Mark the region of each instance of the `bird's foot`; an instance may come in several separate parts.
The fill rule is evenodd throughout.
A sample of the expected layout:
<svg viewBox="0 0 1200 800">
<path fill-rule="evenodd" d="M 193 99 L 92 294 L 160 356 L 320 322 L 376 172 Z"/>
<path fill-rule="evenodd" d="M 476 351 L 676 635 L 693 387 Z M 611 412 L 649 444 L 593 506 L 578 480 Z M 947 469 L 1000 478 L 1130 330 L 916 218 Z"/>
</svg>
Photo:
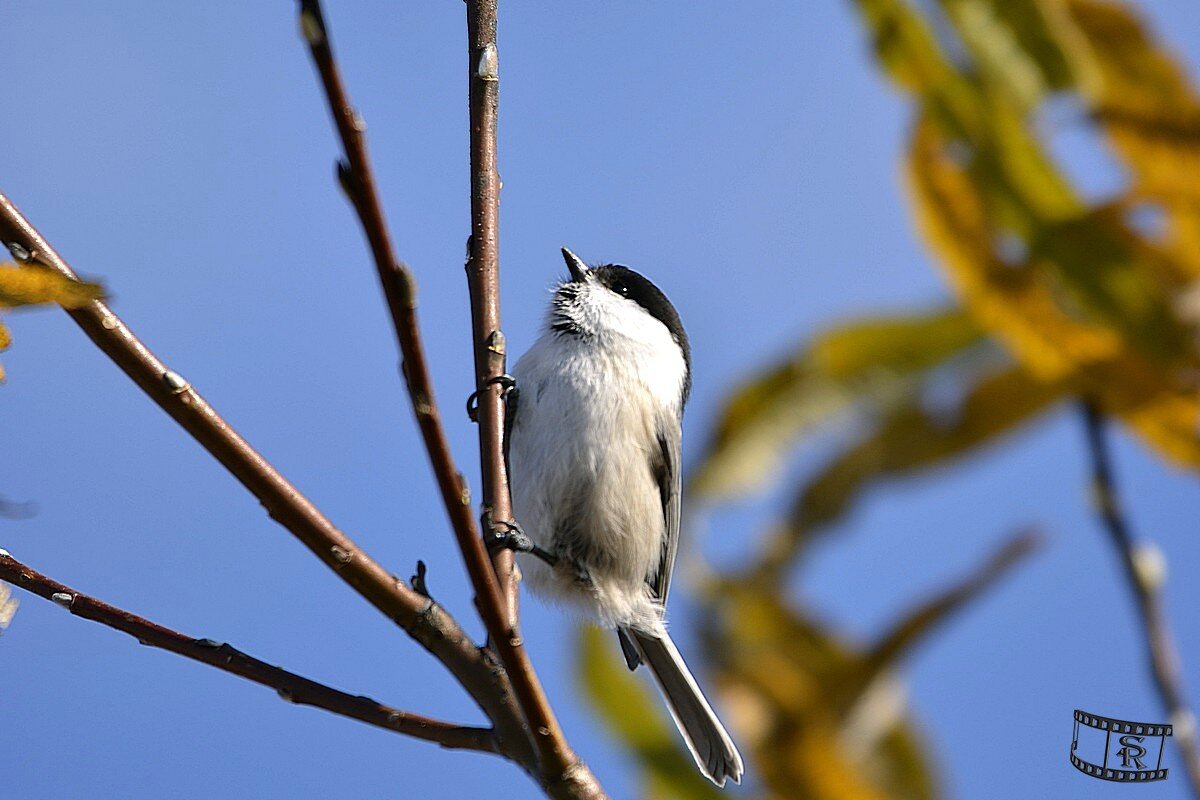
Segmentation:
<svg viewBox="0 0 1200 800">
<path fill-rule="evenodd" d="M 535 544 L 516 521 L 510 520 L 492 520 L 490 510 L 484 514 L 484 524 L 489 534 L 488 544 L 490 548 L 501 548 L 511 550 L 515 552 L 531 554 L 553 568 L 558 562 L 557 557 Z"/>
</svg>

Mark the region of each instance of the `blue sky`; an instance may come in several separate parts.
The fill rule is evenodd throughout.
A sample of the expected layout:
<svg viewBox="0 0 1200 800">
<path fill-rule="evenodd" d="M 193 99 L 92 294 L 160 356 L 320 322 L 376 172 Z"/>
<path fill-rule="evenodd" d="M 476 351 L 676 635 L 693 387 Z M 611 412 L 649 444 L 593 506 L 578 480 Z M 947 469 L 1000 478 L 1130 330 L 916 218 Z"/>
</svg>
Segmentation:
<svg viewBox="0 0 1200 800">
<path fill-rule="evenodd" d="M 6 91 L 0 185 L 80 272 L 106 282 L 117 313 L 352 537 L 400 575 L 425 559 L 433 592 L 477 633 L 462 570 L 396 372 L 397 355 L 363 241 L 332 176 L 337 146 L 295 23 L 293 2 L 174 4 L 55 2 L 4 5 Z M 506 3 L 500 28 L 503 317 L 513 353 L 533 341 L 565 243 L 586 259 L 625 262 L 652 276 L 678 306 L 695 347 L 695 387 L 685 426 L 685 457 L 694 459 L 730 387 L 810 333 L 850 315 L 936 305 L 947 292 L 912 229 L 898 171 L 909 110 L 876 73 L 849 3 L 608 3 Z M 15 346 L 3 356 L 10 380 L 0 391 L 0 494 L 38 503 L 35 519 L 0 522 L 0 546 L 58 580 L 193 635 L 213 637 L 336 687 L 453 720 L 478 721 L 478 711 L 436 663 L 334 579 L 56 311 L 12 314 Z M 1153 721 L 1162 715 L 1143 668 L 1139 634 L 1114 558 L 1088 512 L 1079 421 L 1064 409 L 958 468 L 876 490 L 804 568 L 797 595 L 853 637 L 878 632 L 895 612 L 975 563 L 1019 524 L 1040 522 L 1050 545 L 1011 579 L 938 634 L 904 669 L 913 708 L 953 797 L 1186 797 L 1182 776 L 1135 791 L 1082 778 L 1067 763 L 1072 708 Z M 355 797 L 530 796 L 528 779 L 501 759 L 449 752 L 281 702 L 264 689 L 153 649 L 28 597 L 0 644 L 0 770 L 13 797 Z M 472 383 L 462 246 L 469 229 L 463 8 L 460 2 L 402 3 L 330 2 L 327 12 L 351 91 L 363 115 L 396 245 L 419 279 L 422 322 L 454 450 L 475 487 L 475 432 L 459 411 Z M 1193 697 L 1200 691 L 1198 496 L 1195 477 L 1169 469 L 1124 434 L 1115 441 L 1118 470 L 1137 530 L 1160 544 L 1171 569 L 1166 595 Z M 525 603 L 526 639 L 572 742 L 617 798 L 633 794 L 637 779 L 617 746 L 596 726 L 572 684 L 572 621 L 533 601 Z M 775 491 L 719 511 L 693 546 L 716 562 L 735 557 L 785 500 L 792 471 Z M 1137 2 L 1195 76 L 1200 70 L 1200 4 L 1187 0 Z M 1073 159 L 1084 182 L 1104 186 L 1103 160 L 1082 152 Z M 679 591 L 674 614 L 687 651 L 688 597 Z"/>
</svg>

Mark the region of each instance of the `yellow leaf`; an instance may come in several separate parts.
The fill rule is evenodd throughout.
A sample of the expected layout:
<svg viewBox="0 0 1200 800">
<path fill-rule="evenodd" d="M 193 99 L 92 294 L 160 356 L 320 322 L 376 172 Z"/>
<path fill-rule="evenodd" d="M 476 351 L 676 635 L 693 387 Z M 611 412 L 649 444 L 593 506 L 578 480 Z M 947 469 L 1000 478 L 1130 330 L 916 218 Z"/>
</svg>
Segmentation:
<svg viewBox="0 0 1200 800">
<path fill-rule="evenodd" d="M 1196 391 L 1173 376 L 1195 374 L 1194 330 L 1171 313 L 1185 281 L 1200 271 L 1200 205 L 1192 198 L 1168 207 L 1175 237 L 1169 248 L 1160 248 L 1136 236 L 1114 208 L 1087 209 L 1046 156 L 1026 112 L 1037 80 L 1062 89 L 1074 82 L 1084 92 L 1113 106 L 1115 98 L 1144 97 L 1133 108 L 1190 109 L 1197 105 L 1179 71 L 1118 4 L 1088 0 L 942 0 L 975 62 L 947 61 L 929 26 L 905 0 L 858 0 L 886 69 L 903 87 L 919 96 L 924 112 L 914 134 L 909 169 L 918 222 L 954 284 L 981 325 L 995 333 L 1038 376 L 1049 381 L 1084 377 L 1080 390 L 1101 393 L 1109 410 L 1121 409 L 1131 425 L 1173 458 L 1198 464 Z M 1200 142 L 1191 129 L 1173 125 L 1175 161 L 1167 163 L 1141 136 L 1141 162 L 1130 156 L 1147 194 L 1150 174 L 1179 185 L 1197 172 L 1193 149 L 1179 146 L 1178 139 Z M 1009 236 L 1030 249 L 1029 263 L 1011 263 L 999 246 Z"/>
<path fill-rule="evenodd" d="M 103 290 L 97 285 L 70 279 L 48 268 L 38 265 L 18 265 L 10 263 L 0 263 L 0 308 L 42 304 L 56 303 L 68 308 L 76 308 L 103 297 Z M 6 327 L 0 323 L 0 352 L 11 345 L 11 337 Z M 5 379 L 4 369 L 0 364 L 0 383 Z"/>
<path fill-rule="evenodd" d="M 935 367 L 981 340 L 982 332 L 961 309 L 944 309 L 921 314 L 868 318 L 842 325 L 820 334 L 793 357 L 755 377 L 738 389 L 721 413 L 717 430 L 697 470 L 690 476 L 689 492 L 711 498 L 727 497 L 765 482 L 774 471 L 790 446 L 816 426 L 857 407 L 884 408 L 913 393 L 919 373 Z"/>
<path fill-rule="evenodd" d="M 11 336 L 7 328 L 0 322 L 0 351 L 7 349 L 11 344 Z M 6 374 L 2 364 L 0 364 L 0 383 L 3 383 L 6 379 Z"/>
<path fill-rule="evenodd" d="M 939 255 L 951 281 L 983 326 L 1000 336 L 1039 376 L 1051 381 L 1069 374 L 1079 365 L 1114 357 L 1121 347 L 1120 338 L 1105 327 L 1079 323 L 1064 317 L 1049 290 L 1029 271 L 1004 263 L 994 251 L 997 233 L 990 221 L 987 208 L 968 175 L 959 167 L 932 126 L 923 120 L 914 133 L 908 168 L 918 225 L 935 253 Z"/>
<path fill-rule="evenodd" d="M 10 307 L 35 304 L 56 303 L 68 308 L 75 308 L 102 297 L 104 293 L 99 286 L 70 279 L 49 268 L 37 265 L 26 265 L 0 264 L 0 306 Z"/>
<path fill-rule="evenodd" d="M 941 464 L 968 453 L 1038 415 L 1067 394 L 1067 383 L 1045 383 L 1018 367 L 1004 372 L 987 375 L 965 390 L 965 398 L 957 410 L 942 414 L 928 411 L 916 403 L 903 407 L 881 421 L 874 431 L 835 457 L 800 488 L 786 524 L 771 537 L 761 569 L 771 575 L 782 571 L 808 545 L 815 533 L 843 515 L 873 482 Z M 958 380 L 974 379 L 972 375 L 963 375 Z"/>
<path fill-rule="evenodd" d="M 1007 94 L 1023 108 L 1031 108 L 1049 92 L 1066 88 L 1073 82 L 1069 64 L 1052 38 L 1038 0 L 940 0 L 964 43 L 969 49 L 988 81 L 1002 87 Z"/>
<path fill-rule="evenodd" d="M 1032 548 L 1029 536 L 1017 536 L 969 574 L 952 582 L 895 624 L 875 645 L 863 647 L 847 642 L 788 602 L 781 584 L 759 580 L 754 574 L 716 581 L 709 592 L 709 608 L 702 618 L 702 638 L 725 707 L 747 719 L 737 726 L 753 756 L 754 773 L 769 797 L 793 800 L 872 800 L 879 797 L 930 800 L 940 795 L 932 769 L 907 717 L 903 692 L 895 677 L 900 659 L 933 630 L 996 583 Z"/>
<path fill-rule="evenodd" d="M 1192 179 L 1200 170 L 1200 99 L 1189 83 L 1186 71 L 1155 41 L 1132 10 L 1118 4 L 1088 0 L 1044 0 L 1064 51 L 1077 70 L 1092 77 L 1080 83 L 1081 93 L 1115 149 L 1128 165 L 1133 183 L 1130 194 L 1135 198 L 1160 203 L 1170 224 L 1166 235 L 1177 263 L 1193 278 L 1200 277 L 1200 184 Z"/>
<path fill-rule="evenodd" d="M 1200 395 L 1186 377 L 1195 371 L 1194 353 L 1183 350 L 1185 330 L 1167 314 L 1161 286 L 1149 276 L 1164 276 L 1171 271 L 1153 266 L 1153 260 L 1169 258 L 1124 232 L 1106 233 L 1095 227 L 1096 215 L 1083 218 L 1088 236 L 1073 241 L 1068 227 L 1044 224 L 1042 244 L 1033 251 L 1030 266 L 1004 264 L 994 249 L 997 231 L 969 174 L 956 163 L 933 125 L 923 119 L 915 131 L 908 166 L 917 221 L 962 298 L 983 326 L 995 333 L 1034 375 L 1047 382 L 1074 381 L 1076 390 L 1098 398 L 1109 412 L 1118 414 L 1168 457 L 1194 467 L 1200 465 Z M 1092 247 L 1104 245 L 1103 239 L 1124 243 L 1099 257 Z M 1087 304 L 1087 313 L 1080 314 L 1079 301 Z"/>
<path fill-rule="evenodd" d="M 923 314 L 870 318 L 853 323 L 839 325 L 817 336 L 811 347 L 811 358 L 815 368 L 833 378 L 850 378 L 881 369 L 904 373 L 921 371 L 937 365 L 948 357 L 979 341 L 983 334 L 968 314 L 957 307 Z"/>
</svg>

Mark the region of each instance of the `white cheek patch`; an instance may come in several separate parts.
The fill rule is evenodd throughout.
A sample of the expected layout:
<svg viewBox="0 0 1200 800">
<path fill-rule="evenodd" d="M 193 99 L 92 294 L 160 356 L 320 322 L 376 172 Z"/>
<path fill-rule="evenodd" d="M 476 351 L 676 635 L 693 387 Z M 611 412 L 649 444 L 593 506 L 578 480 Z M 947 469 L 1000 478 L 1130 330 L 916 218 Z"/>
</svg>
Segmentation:
<svg viewBox="0 0 1200 800">
<path fill-rule="evenodd" d="M 611 357 L 618 369 L 629 373 L 627 377 L 646 385 L 659 403 L 667 407 L 677 407 L 681 399 L 687 368 L 680 348 L 665 325 L 632 300 L 617 296 L 600 286 L 590 285 L 580 295 L 579 309 L 586 321 L 583 327 L 597 337 L 605 355 Z"/>
</svg>

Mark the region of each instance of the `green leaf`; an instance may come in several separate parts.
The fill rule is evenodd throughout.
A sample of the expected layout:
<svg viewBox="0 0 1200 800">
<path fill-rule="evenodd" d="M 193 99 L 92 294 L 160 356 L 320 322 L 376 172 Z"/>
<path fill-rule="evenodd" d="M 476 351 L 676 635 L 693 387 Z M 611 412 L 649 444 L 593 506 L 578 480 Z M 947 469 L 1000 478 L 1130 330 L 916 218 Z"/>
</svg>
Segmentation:
<svg viewBox="0 0 1200 800">
<path fill-rule="evenodd" d="M 1080 89 L 1094 100 L 1103 97 L 1114 102 L 1126 102 L 1144 107 L 1187 107 L 1195 105 L 1196 99 L 1185 72 L 1160 43 L 1156 42 L 1128 4 L 1106 0 L 1055 0 L 1048 5 L 1055 10 L 1047 16 L 1055 28 L 1057 42 L 1078 73 L 1087 75 L 1089 80 L 1081 81 Z"/>
<path fill-rule="evenodd" d="M 952 134 L 967 138 L 980 130 L 979 105 L 973 97 L 970 81 L 958 71 L 944 53 L 931 28 L 906 0 L 854 0 L 873 39 L 873 49 L 881 65 L 899 87 L 923 98 L 931 113 L 937 116 Z"/>
<path fill-rule="evenodd" d="M 795 442 L 818 425 L 858 407 L 877 409 L 896 403 L 914 391 L 920 375 L 980 341 L 982 334 L 966 313 L 957 309 L 942 309 L 920 315 L 869 318 L 842 325 L 821 334 L 789 360 L 762 373 L 738 389 L 722 411 L 715 434 L 691 480 L 688 492 L 714 499 L 745 491 L 766 481 Z"/>
<path fill-rule="evenodd" d="M 940 0 L 962 41 L 969 50 L 986 81 L 1000 87 L 1024 109 L 1029 110 L 1050 92 L 1068 88 L 1074 84 L 1074 76 L 1068 61 L 1061 51 L 1044 14 L 1042 0 Z"/>
<path fill-rule="evenodd" d="M 870 318 L 838 326 L 818 336 L 812 344 L 811 358 L 817 369 L 833 378 L 850 379 L 881 370 L 900 373 L 917 373 L 938 365 L 946 359 L 980 340 L 982 333 L 966 312 L 956 307 L 920 314 Z"/>
<path fill-rule="evenodd" d="M 780 571 L 801 552 L 815 534 L 845 514 L 870 486 L 882 480 L 938 466 L 969 453 L 1045 411 L 1068 392 L 1068 384 L 1042 382 L 1019 367 L 979 377 L 971 371 L 953 377 L 961 381 L 977 381 L 964 388 L 964 400 L 956 410 L 946 413 L 925 410 L 918 402 L 905 406 L 883 419 L 871 433 L 839 454 L 800 488 L 786 524 L 772 536 L 762 568 L 770 575 Z"/>
</svg>

